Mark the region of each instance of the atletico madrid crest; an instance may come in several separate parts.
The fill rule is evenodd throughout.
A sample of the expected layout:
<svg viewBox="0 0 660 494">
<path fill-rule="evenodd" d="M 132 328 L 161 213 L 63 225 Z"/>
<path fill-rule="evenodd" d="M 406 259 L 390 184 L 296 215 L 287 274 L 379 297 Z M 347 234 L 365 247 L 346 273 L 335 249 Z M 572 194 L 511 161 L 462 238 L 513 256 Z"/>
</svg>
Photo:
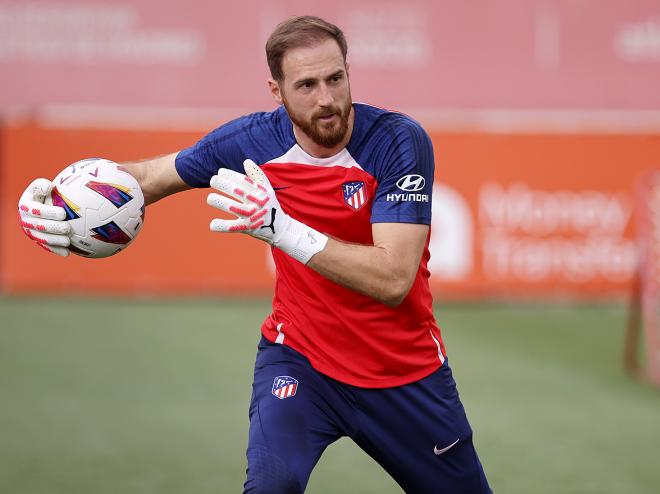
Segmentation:
<svg viewBox="0 0 660 494">
<path fill-rule="evenodd" d="M 278 376 L 273 380 L 272 394 L 279 399 L 283 399 L 295 396 L 297 390 L 298 384 L 297 380 L 289 376 Z"/>
<path fill-rule="evenodd" d="M 363 181 L 355 181 L 351 182 L 343 183 L 342 186 L 344 201 L 347 206 L 356 211 L 365 204 L 368 198 L 367 194 L 367 190 Z"/>
</svg>

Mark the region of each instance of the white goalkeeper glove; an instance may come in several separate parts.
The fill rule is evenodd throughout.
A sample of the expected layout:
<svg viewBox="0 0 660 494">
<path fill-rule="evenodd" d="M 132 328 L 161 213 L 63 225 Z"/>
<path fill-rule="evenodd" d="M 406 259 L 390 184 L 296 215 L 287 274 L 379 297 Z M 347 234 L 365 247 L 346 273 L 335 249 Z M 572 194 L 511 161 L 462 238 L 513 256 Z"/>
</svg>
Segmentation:
<svg viewBox="0 0 660 494">
<path fill-rule="evenodd" d="M 217 174 L 211 178 L 210 186 L 230 197 L 214 193 L 208 194 L 207 203 L 211 206 L 236 216 L 236 219 L 213 219 L 210 224 L 210 230 L 218 232 L 235 232 L 244 233 L 260 239 L 278 248 L 305 265 L 313 255 L 324 249 L 329 237 L 292 218 L 282 210 L 275 193 L 266 175 L 253 161 L 248 159 L 243 162 L 247 176 L 232 170 L 224 168 L 219 169 Z"/>
<path fill-rule="evenodd" d="M 25 234 L 43 248 L 48 251 L 64 257 L 68 256 L 69 252 L 67 248 L 70 244 L 70 224 L 65 221 L 66 215 L 65 208 L 44 204 L 45 199 L 50 193 L 53 187 L 53 182 L 44 178 L 40 178 L 33 181 L 25 190 L 20 198 L 18 207 L 21 226 Z"/>
</svg>

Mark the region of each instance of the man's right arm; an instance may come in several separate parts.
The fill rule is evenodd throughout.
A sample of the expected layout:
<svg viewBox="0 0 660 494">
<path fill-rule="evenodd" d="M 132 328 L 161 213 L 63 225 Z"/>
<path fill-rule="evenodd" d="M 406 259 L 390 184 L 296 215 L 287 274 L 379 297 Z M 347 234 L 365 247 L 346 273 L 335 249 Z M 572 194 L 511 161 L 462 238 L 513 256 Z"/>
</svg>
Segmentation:
<svg viewBox="0 0 660 494">
<path fill-rule="evenodd" d="M 175 159 L 179 152 L 151 159 L 120 164 L 136 178 L 144 195 L 146 205 L 151 204 L 169 195 L 192 188 L 182 180 L 175 167 Z"/>
<path fill-rule="evenodd" d="M 68 256 L 70 225 L 65 221 L 66 215 L 65 210 L 61 207 L 45 204 L 45 200 L 50 194 L 54 184 L 48 179 L 41 178 L 35 180 L 26 188 L 19 201 L 19 217 L 24 233 L 44 249 L 62 256 Z M 146 205 L 153 203 L 169 195 L 192 188 L 179 176 L 175 166 L 175 162 L 178 152 L 147 160 L 120 164 L 123 168 L 136 178 L 144 195 Z"/>
</svg>

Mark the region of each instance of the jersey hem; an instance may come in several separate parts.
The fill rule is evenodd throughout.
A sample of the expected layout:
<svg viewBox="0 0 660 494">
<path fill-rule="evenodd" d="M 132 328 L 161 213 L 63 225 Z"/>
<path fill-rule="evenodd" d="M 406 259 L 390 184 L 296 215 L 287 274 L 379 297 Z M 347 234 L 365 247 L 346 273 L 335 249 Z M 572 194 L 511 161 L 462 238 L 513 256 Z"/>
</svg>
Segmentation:
<svg viewBox="0 0 660 494">
<path fill-rule="evenodd" d="M 300 350 L 291 346 L 286 343 L 277 343 L 262 332 L 263 338 L 273 344 L 280 344 L 298 353 L 302 356 L 307 359 L 313 369 L 325 376 L 347 385 L 363 388 L 373 389 L 390 388 L 406 385 L 423 379 L 439 369 L 444 365 L 442 362 L 438 361 L 432 365 L 426 366 L 414 373 L 396 378 L 390 378 L 382 380 L 362 379 L 338 374 L 331 368 L 320 365 L 316 363 L 307 355 Z M 445 355 L 445 362 L 448 360 Z"/>
<path fill-rule="evenodd" d="M 411 217 L 396 215 L 380 215 L 376 218 L 371 218 L 371 224 L 382 223 L 401 223 L 418 224 L 431 225 L 431 217 Z"/>
<path fill-rule="evenodd" d="M 439 361 L 435 364 L 431 366 L 425 367 L 421 370 L 409 375 L 394 379 L 388 379 L 380 381 L 357 379 L 353 378 L 349 380 L 344 377 L 332 373 L 331 370 L 325 371 L 321 366 L 317 366 L 310 360 L 312 367 L 319 372 L 324 375 L 340 382 L 356 387 L 373 389 L 390 388 L 401 386 L 416 382 L 428 376 L 439 369 L 443 364 Z"/>
</svg>

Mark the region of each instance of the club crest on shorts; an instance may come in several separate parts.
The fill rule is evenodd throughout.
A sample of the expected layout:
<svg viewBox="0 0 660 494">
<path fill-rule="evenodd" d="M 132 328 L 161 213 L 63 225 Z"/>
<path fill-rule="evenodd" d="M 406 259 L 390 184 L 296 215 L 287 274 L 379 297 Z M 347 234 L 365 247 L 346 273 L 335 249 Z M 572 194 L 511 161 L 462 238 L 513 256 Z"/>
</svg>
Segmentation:
<svg viewBox="0 0 660 494">
<path fill-rule="evenodd" d="M 272 394 L 279 399 L 283 399 L 295 396 L 297 390 L 298 384 L 297 380 L 289 376 L 279 376 L 274 378 L 272 390 Z"/>
<path fill-rule="evenodd" d="M 356 211 L 365 204 L 368 198 L 367 194 L 367 190 L 363 181 L 354 181 L 352 182 L 347 182 L 342 184 L 343 196 L 345 204 Z"/>
</svg>

